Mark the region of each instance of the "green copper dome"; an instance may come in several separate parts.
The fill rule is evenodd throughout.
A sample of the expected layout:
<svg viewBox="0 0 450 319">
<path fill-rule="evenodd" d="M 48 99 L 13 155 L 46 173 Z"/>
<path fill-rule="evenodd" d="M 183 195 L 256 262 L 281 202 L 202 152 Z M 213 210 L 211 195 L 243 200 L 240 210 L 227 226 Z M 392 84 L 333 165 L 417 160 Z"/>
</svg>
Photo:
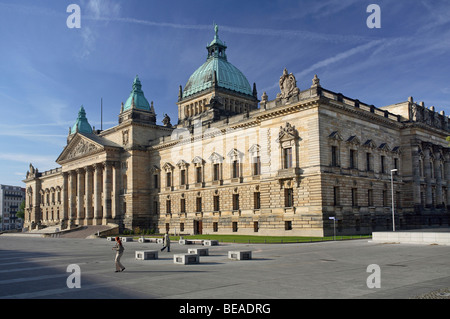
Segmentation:
<svg viewBox="0 0 450 319">
<path fill-rule="evenodd" d="M 123 110 L 125 111 L 129 109 L 134 108 L 150 111 L 150 105 L 147 99 L 146 99 L 142 90 L 142 85 L 137 75 L 133 82 L 132 90 L 129 97 L 124 105 Z"/>
<path fill-rule="evenodd" d="M 75 134 L 76 132 L 85 133 L 90 133 L 94 132 L 86 117 L 86 113 L 84 108 L 82 105 L 79 111 L 77 119 L 74 125 L 72 126 L 70 134 Z"/>
<path fill-rule="evenodd" d="M 204 90 L 215 86 L 227 89 L 251 96 L 252 96 L 252 89 L 247 79 L 240 70 L 227 61 L 226 50 L 226 45 L 218 38 L 218 28 L 215 24 L 215 36 L 213 41 L 207 46 L 208 54 L 207 61 L 192 74 L 183 90 L 183 98 L 187 97 Z"/>
</svg>

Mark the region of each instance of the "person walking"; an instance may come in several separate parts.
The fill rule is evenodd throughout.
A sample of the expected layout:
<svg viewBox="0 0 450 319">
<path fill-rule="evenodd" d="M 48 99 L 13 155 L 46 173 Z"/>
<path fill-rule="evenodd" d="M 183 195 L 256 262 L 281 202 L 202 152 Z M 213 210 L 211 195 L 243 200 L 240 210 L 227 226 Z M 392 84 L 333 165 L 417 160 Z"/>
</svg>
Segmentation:
<svg viewBox="0 0 450 319">
<path fill-rule="evenodd" d="M 170 238 L 167 230 L 166 233 L 164 236 L 164 247 L 160 249 L 162 250 L 160 251 L 163 251 L 166 247 L 167 249 L 167 251 L 170 252 Z"/>
<path fill-rule="evenodd" d="M 121 241 L 119 237 L 115 237 L 116 244 L 113 248 L 113 250 L 116 250 L 115 263 L 116 271 L 114 272 L 121 272 L 125 270 L 125 267 L 121 264 L 120 260 L 123 254 L 124 248 Z"/>
</svg>

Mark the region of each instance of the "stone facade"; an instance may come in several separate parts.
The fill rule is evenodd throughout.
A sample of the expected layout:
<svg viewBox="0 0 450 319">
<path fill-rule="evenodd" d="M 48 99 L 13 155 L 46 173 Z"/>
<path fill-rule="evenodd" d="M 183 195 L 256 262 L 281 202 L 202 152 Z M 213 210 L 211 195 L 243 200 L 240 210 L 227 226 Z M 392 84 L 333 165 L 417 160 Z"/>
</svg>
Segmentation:
<svg viewBox="0 0 450 319">
<path fill-rule="evenodd" d="M 447 116 L 410 99 L 404 102 L 379 108 L 322 88 L 316 75 L 310 88 L 300 89 L 293 75 L 284 70 L 280 79 L 280 93 L 271 101 L 264 91 L 258 108 L 255 85 L 252 96 L 214 86 L 186 98 L 180 88 L 178 100 L 178 125 L 172 126 L 168 118 L 163 125 L 156 125 L 153 104 L 150 111 L 132 108 L 119 113 L 119 125 L 104 131 L 70 133 L 67 145 L 57 160 L 61 168 L 41 173 L 31 165 L 26 178 L 26 225 L 32 228 L 47 225 L 59 224 L 64 228 L 76 225 L 119 224 L 122 229 L 142 228 L 181 233 L 324 236 L 333 234 L 333 222 L 329 217 L 336 217 L 337 234 L 364 234 L 376 230 L 392 230 L 392 192 L 394 196 L 395 222 L 398 229 L 428 226 L 449 225 L 450 191 L 450 150 L 446 141 L 450 129 Z"/>
</svg>

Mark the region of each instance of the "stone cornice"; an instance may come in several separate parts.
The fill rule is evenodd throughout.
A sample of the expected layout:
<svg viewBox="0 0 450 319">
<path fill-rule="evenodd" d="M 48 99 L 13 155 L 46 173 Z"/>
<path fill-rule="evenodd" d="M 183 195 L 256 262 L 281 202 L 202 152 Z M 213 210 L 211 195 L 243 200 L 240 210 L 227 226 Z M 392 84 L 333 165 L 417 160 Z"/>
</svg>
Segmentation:
<svg viewBox="0 0 450 319">
<path fill-rule="evenodd" d="M 301 110 L 310 109 L 319 106 L 318 101 L 319 101 L 318 97 L 300 101 L 290 104 L 286 104 L 267 110 L 262 110 L 260 109 L 250 112 L 250 116 L 241 121 L 234 123 L 230 123 L 226 125 L 222 125 L 219 127 L 214 127 L 222 133 L 224 134 L 230 130 L 245 129 L 257 126 L 261 124 L 261 122 L 271 119 L 295 113 Z M 178 144 L 183 145 L 183 144 L 192 143 L 200 140 L 209 138 L 213 136 L 218 132 L 214 130 L 208 133 L 199 135 L 194 135 L 187 139 L 171 140 L 153 145 L 149 146 L 147 150 L 160 150 L 171 147 Z M 238 115 L 242 117 L 242 114 Z"/>
</svg>

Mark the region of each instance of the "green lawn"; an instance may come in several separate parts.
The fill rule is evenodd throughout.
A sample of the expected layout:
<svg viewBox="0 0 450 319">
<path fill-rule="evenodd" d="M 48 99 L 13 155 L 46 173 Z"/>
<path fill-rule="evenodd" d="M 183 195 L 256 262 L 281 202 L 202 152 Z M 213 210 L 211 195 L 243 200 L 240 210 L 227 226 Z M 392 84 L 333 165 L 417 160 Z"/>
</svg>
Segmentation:
<svg viewBox="0 0 450 319">
<path fill-rule="evenodd" d="M 334 240 L 334 236 L 320 237 L 311 237 L 289 236 L 263 236 L 241 235 L 213 235 L 210 234 L 206 235 L 192 235 L 182 236 L 186 239 L 204 239 L 217 240 L 223 243 L 290 243 L 311 242 L 330 241 Z M 355 235 L 351 236 L 336 236 L 336 240 L 364 239 L 371 238 L 371 235 Z M 159 238 L 163 237 L 163 234 L 155 234 L 153 235 L 144 235 L 144 237 L 153 238 Z M 178 236 L 170 236 L 171 241 L 178 241 L 180 237 Z M 139 235 L 136 234 L 132 235 L 136 240 L 143 235 Z"/>
<path fill-rule="evenodd" d="M 262 236 L 240 235 L 193 235 L 191 236 L 184 236 L 185 239 L 205 239 L 218 240 L 219 242 L 240 243 L 287 243 L 308 242 L 325 241 L 334 240 L 333 236 L 323 237 L 313 237 L 281 236 Z M 336 240 L 358 239 L 363 238 L 371 238 L 371 235 L 355 235 L 353 236 L 336 236 Z"/>
</svg>

